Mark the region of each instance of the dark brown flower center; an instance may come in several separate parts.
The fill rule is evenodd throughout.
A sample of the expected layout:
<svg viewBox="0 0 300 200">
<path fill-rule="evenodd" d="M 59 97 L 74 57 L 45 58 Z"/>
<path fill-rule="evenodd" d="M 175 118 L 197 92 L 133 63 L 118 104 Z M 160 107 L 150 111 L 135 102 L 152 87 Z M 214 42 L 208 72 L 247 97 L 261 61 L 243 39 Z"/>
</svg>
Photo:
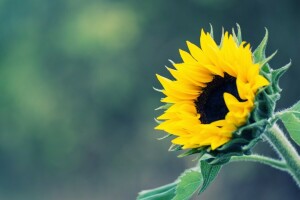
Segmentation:
<svg viewBox="0 0 300 200">
<path fill-rule="evenodd" d="M 201 116 L 199 120 L 204 124 L 208 124 L 215 121 L 219 120 L 224 119 L 229 110 L 228 109 L 225 103 L 223 95 L 226 92 L 231 94 L 236 97 L 240 101 L 242 101 L 238 93 L 236 83 L 236 78 L 229 75 L 226 72 L 223 77 L 216 75 L 212 81 L 207 84 L 203 91 L 198 97 L 195 102 L 195 104 L 197 111 Z"/>
</svg>

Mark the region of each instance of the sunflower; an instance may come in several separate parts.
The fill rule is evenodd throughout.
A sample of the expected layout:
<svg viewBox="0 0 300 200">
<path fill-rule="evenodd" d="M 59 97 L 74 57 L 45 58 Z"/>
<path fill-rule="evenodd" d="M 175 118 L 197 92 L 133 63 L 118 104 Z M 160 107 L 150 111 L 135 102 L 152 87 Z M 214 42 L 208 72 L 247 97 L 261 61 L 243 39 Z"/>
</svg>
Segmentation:
<svg viewBox="0 0 300 200">
<path fill-rule="evenodd" d="M 250 45 L 245 42 L 238 42 L 235 35 L 230 34 L 226 32 L 222 34 L 221 44 L 217 45 L 210 33 L 202 31 L 200 37 L 200 47 L 187 41 L 189 52 L 179 50 L 183 63 L 173 63 L 174 68 L 167 68 L 170 73 L 174 78 L 173 80 L 157 75 L 159 81 L 163 87 L 162 91 L 166 97 L 162 98 L 162 102 L 169 106 L 162 115 L 157 118 L 161 123 L 155 129 L 162 130 L 176 137 L 172 141 L 173 144 L 178 145 L 183 149 L 191 149 L 204 147 L 208 147 L 213 151 L 231 140 L 234 132 L 244 125 L 245 125 L 251 113 L 255 107 L 255 98 L 260 88 L 269 85 L 269 81 L 265 77 L 260 74 L 260 64 L 255 62 L 251 50 Z"/>
</svg>

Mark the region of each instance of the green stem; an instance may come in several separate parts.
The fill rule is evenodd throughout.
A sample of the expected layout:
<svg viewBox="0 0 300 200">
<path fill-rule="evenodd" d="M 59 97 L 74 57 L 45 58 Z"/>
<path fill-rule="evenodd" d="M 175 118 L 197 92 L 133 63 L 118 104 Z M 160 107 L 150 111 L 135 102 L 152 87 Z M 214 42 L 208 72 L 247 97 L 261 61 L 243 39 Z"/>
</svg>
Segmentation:
<svg viewBox="0 0 300 200">
<path fill-rule="evenodd" d="M 272 145 L 279 155 L 286 163 L 288 170 L 288 171 L 292 176 L 300 188 L 300 157 L 295 149 L 284 134 L 282 130 L 275 124 L 270 130 L 265 133 L 265 135 L 267 138 L 270 144 Z"/>
<path fill-rule="evenodd" d="M 263 164 L 268 165 L 272 167 L 280 170 L 287 171 L 288 169 L 286 163 L 284 161 L 276 160 L 272 158 L 267 157 L 259 155 L 246 155 L 242 156 L 232 156 L 230 161 L 234 161 L 232 162 L 239 161 L 247 161 L 258 162 Z"/>
</svg>

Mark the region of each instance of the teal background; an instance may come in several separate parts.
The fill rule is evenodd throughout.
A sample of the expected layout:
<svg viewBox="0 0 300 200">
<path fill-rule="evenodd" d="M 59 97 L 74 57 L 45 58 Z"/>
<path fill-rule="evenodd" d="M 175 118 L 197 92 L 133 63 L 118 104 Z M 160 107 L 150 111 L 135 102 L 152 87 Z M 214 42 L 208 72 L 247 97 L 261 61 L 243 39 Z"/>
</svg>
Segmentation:
<svg viewBox="0 0 300 200">
<path fill-rule="evenodd" d="M 209 22 L 214 26 L 215 38 L 219 41 L 222 27 L 229 31 L 238 22 L 242 29 L 243 39 L 251 43 L 254 50 L 264 36 L 264 27 L 268 28 L 270 35 L 267 55 L 278 49 L 278 54 L 270 63 L 273 68 L 277 68 L 292 60 L 293 65 L 281 81 L 282 97 L 278 104 L 278 110 L 290 106 L 300 98 L 299 84 L 300 66 L 300 22 L 299 1 L 293 0 L 282 1 L 238 0 L 155 0 L 147 1 L 129 0 L 125 1 L 109 0 L 0 0 L 0 199 L 19 200 L 99 200 L 134 199 L 140 190 L 153 188 L 173 181 L 184 169 L 196 165 L 195 157 L 177 158 L 177 153 L 168 152 L 169 140 L 161 141 L 155 140 L 163 134 L 154 130 L 155 123 L 153 118 L 160 114 L 153 109 L 159 106 L 161 95 L 153 90 L 152 86 L 161 87 L 155 77 L 156 73 L 169 76 L 163 65 L 170 65 L 168 59 L 180 62 L 178 49 L 187 49 L 185 40 L 198 44 L 201 27 L 209 32 Z M 289 175 L 262 165 L 250 163 L 233 163 L 225 166 L 216 180 L 203 194 L 200 199 L 214 199 L 299 200 L 300 192 Z M 267 155 L 276 156 L 266 143 L 258 145 L 256 150 Z"/>
</svg>

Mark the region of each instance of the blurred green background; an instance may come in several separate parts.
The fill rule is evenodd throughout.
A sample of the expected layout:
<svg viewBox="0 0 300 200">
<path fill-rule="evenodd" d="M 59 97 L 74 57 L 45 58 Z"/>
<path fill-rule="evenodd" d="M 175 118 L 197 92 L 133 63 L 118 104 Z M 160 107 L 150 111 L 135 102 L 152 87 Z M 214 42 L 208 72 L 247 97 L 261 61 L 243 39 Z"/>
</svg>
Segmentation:
<svg viewBox="0 0 300 200">
<path fill-rule="evenodd" d="M 268 55 L 278 49 L 278 54 L 270 63 L 275 69 L 292 60 L 294 64 L 283 78 L 281 84 L 283 89 L 282 98 L 279 102 L 278 110 L 288 106 L 300 98 L 299 83 L 300 67 L 300 23 L 299 0 L 278 1 L 270 0 L 263 1 L 259 0 L 155 0 L 147 1 L 129 0 L 125 1 L 109 0 L 0 0 L 0 124 L 0 199 L 25 200 L 120 200 L 134 199 L 140 190 L 156 187 L 173 181 L 185 168 L 195 165 L 194 157 L 177 158 L 177 154 L 166 152 L 171 142 L 155 140 L 163 134 L 153 130 L 155 123 L 153 118 L 159 114 L 153 110 L 160 105 L 159 100 L 162 96 L 152 90 L 152 86 L 161 87 L 155 77 L 155 73 L 169 76 L 163 65 L 169 65 L 168 58 L 180 63 L 178 48 L 186 49 L 186 39 L 198 44 L 200 29 L 209 30 L 209 22 L 215 27 L 215 36 L 219 39 L 222 26 L 229 31 L 238 22 L 241 26 L 244 40 L 248 41 L 255 49 L 264 35 L 264 27 L 268 28 L 270 37 L 267 51 Z M 200 197 L 208 200 L 216 199 L 299 200 L 300 192 L 289 175 L 258 164 L 248 163 L 235 163 L 225 166 L 213 185 Z M 274 155 L 267 144 L 258 145 L 257 150 L 269 155 Z"/>
</svg>

